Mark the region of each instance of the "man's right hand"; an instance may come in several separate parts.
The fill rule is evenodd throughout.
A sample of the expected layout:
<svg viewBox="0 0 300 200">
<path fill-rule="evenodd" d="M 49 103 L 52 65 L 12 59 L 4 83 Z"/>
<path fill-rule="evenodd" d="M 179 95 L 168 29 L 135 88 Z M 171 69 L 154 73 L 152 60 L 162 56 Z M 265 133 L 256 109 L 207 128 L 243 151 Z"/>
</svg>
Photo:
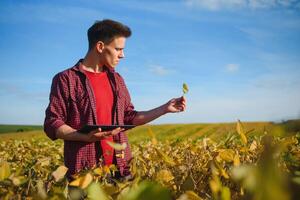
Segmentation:
<svg viewBox="0 0 300 200">
<path fill-rule="evenodd" d="M 89 142 L 93 142 L 98 141 L 107 137 L 115 135 L 122 131 L 124 131 L 125 130 L 119 127 L 111 131 L 101 131 L 101 129 L 100 128 L 92 131 L 90 133 L 86 134 L 79 133 L 78 131 L 74 129 L 67 125 L 63 125 L 57 129 L 56 132 L 56 137 L 64 140 L 77 141 Z"/>
<path fill-rule="evenodd" d="M 101 131 L 101 128 L 99 128 L 90 132 L 91 133 L 86 134 L 87 138 L 86 136 L 86 142 L 95 142 L 105 138 L 108 137 L 115 135 L 116 135 L 122 131 L 126 130 L 124 129 L 123 129 L 119 127 L 111 131 Z"/>
</svg>

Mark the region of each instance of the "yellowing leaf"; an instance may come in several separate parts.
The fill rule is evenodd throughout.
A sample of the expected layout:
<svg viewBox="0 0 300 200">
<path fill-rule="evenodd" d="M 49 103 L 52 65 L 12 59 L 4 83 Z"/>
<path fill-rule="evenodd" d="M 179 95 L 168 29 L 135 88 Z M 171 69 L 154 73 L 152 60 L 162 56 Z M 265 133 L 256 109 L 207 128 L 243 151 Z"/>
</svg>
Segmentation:
<svg viewBox="0 0 300 200">
<path fill-rule="evenodd" d="M 251 144 L 249 148 L 250 151 L 255 151 L 257 148 L 257 143 L 255 139 Z"/>
<path fill-rule="evenodd" d="M 234 159 L 234 151 L 231 149 L 221 149 L 220 151 L 219 149 L 219 154 L 218 156 L 223 160 L 227 162 L 232 162 Z"/>
<path fill-rule="evenodd" d="M 168 170 L 161 170 L 156 174 L 157 180 L 158 180 L 162 182 L 168 183 L 169 182 L 173 180 L 174 178 L 174 177 L 170 171 Z"/>
<path fill-rule="evenodd" d="M 37 164 L 38 165 L 39 165 L 43 167 L 43 166 L 47 166 L 50 165 L 51 158 L 49 157 L 44 157 L 46 158 L 42 158 L 38 159 Z"/>
<path fill-rule="evenodd" d="M 14 185 L 19 186 L 27 182 L 27 178 L 24 176 L 19 176 L 11 178 L 12 181 Z"/>
<path fill-rule="evenodd" d="M 9 163 L 5 161 L 1 163 L 0 166 L 0 181 L 5 179 L 9 177 L 11 173 Z"/>
<path fill-rule="evenodd" d="M 229 175 L 227 173 L 225 169 L 216 162 L 214 162 L 214 164 L 212 166 L 212 171 L 214 175 L 218 175 L 219 174 L 224 177 L 224 178 L 229 179 Z M 216 168 L 218 171 L 219 172 L 216 172 Z"/>
<path fill-rule="evenodd" d="M 235 153 L 233 162 L 234 166 L 239 166 L 240 165 L 240 161 L 239 156 L 240 155 L 236 154 Z"/>
<path fill-rule="evenodd" d="M 212 192 L 213 193 L 215 194 L 219 192 L 217 191 L 220 191 L 222 186 L 219 180 L 220 179 L 214 179 L 210 181 L 209 180 L 209 185 Z"/>
<path fill-rule="evenodd" d="M 157 140 L 151 128 L 149 126 L 148 131 L 148 133 L 151 138 L 151 141 L 153 145 L 157 145 Z"/>
<path fill-rule="evenodd" d="M 155 149 L 156 151 L 159 156 L 161 156 L 161 157 L 168 165 L 173 166 L 177 164 L 175 163 L 174 160 L 164 153 L 156 148 Z"/>
<path fill-rule="evenodd" d="M 38 180 L 37 183 L 37 195 L 39 199 L 46 199 L 47 197 L 47 195 L 45 187 L 43 182 L 41 181 L 43 180 Z"/>
<path fill-rule="evenodd" d="M 183 83 L 183 94 L 185 94 L 189 91 L 188 87 L 186 83 Z"/>
<path fill-rule="evenodd" d="M 242 124 L 240 120 L 238 120 L 236 130 L 237 128 L 237 131 L 241 138 L 242 141 L 246 146 L 247 142 L 247 137 L 246 137 L 244 129 Z"/>
<path fill-rule="evenodd" d="M 109 141 L 107 141 L 107 144 L 116 150 L 122 150 L 126 149 L 127 145 L 126 143 L 121 143 L 123 144 L 116 143 Z"/>
<path fill-rule="evenodd" d="M 93 172 L 98 175 L 102 176 L 103 172 L 103 169 L 99 167 L 98 167 L 94 169 Z"/>
<path fill-rule="evenodd" d="M 224 178 L 229 179 L 229 176 L 225 170 L 226 169 L 221 168 L 220 171 L 221 174 Z"/>
<path fill-rule="evenodd" d="M 185 193 L 180 196 L 177 200 L 202 200 L 202 198 L 198 196 L 195 192 L 191 191 L 186 191 Z"/>
<path fill-rule="evenodd" d="M 88 173 L 84 176 L 80 177 L 73 181 L 68 185 L 72 186 L 76 186 L 79 187 L 83 189 L 85 188 L 92 182 L 93 178 L 91 174 L 89 173 Z"/>
<path fill-rule="evenodd" d="M 288 147 L 290 147 L 290 146 L 298 144 L 298 141 L 296 137 L 294 136 L 288 136 L 290 137 L 286 137 L 282 139 L 280 143 L 280 148 L 281 146 L 282 151 L 288 151 Z"/>
<path fill-rule="evenodd" d="M 68 168 L 62 165 L 63 166 L 59 166 L 53 173 L 52 171 L 52 176 L 53 176 L 56 182 L 60 181 L 65 175 L 68 170 Z"/>
<path fill-rule="evenodd" d="M 110 174 L 110 168 L 106 165 L 104 166 L 103 167 L 103 172 L 106 174 Z"/>
</svg>

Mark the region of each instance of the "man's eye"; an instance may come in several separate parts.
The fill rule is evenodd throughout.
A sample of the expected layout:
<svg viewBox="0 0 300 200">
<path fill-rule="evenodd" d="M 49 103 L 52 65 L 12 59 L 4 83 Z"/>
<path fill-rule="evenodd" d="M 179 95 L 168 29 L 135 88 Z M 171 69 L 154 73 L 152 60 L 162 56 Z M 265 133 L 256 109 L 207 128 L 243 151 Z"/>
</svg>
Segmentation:
<svg viewBox="0 0 300 200">
<path fill-rule="evenodd" d="M 123 49 L 121 48 L 114 48 L 118 51 L 121 51 Z"/>
</svg>

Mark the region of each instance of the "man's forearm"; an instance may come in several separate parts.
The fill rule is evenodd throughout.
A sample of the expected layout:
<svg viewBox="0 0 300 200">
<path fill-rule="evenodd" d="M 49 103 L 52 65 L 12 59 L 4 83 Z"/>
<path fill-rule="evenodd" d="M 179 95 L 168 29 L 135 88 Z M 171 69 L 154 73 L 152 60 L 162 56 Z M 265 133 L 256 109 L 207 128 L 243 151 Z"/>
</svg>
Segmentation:
<svg viewBox="0 0 300 200">
<path fill-rule="evenodd" d="M 84 141 L 86 140 L 86 136 L 83 134 L 76 132 L 78 131 L 74 129 L 67 125 L 63 125 L 59 127 L 56 131 L 56 137 L 64 140 L 80 141 Z"/>
<path fill-rule="evenodd" d="M 167 113 L 166 106 L 165 104 L 163 105 L 148 111 L 142 111 L 138 112 L 134 119 L 133 120 L 133 124 L 136 125 L 142 125 L 152 121 L 157 118 Z"/>
</svg>

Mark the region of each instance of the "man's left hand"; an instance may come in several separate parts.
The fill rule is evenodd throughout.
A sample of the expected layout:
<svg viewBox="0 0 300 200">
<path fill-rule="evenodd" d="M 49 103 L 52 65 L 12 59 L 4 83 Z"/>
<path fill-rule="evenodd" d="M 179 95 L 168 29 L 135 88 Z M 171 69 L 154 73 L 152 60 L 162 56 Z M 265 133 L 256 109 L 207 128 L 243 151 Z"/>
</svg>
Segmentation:
<svg viewBox="0 0 300 200">
<path fill-rule="evenodd" d="M 183 95 L 182 97 L 172 99 L 168 102 L 165 105 L 166 113 L 170 113 L 183 112 L 186 108 L 186 99 Z"/>
</svg>

